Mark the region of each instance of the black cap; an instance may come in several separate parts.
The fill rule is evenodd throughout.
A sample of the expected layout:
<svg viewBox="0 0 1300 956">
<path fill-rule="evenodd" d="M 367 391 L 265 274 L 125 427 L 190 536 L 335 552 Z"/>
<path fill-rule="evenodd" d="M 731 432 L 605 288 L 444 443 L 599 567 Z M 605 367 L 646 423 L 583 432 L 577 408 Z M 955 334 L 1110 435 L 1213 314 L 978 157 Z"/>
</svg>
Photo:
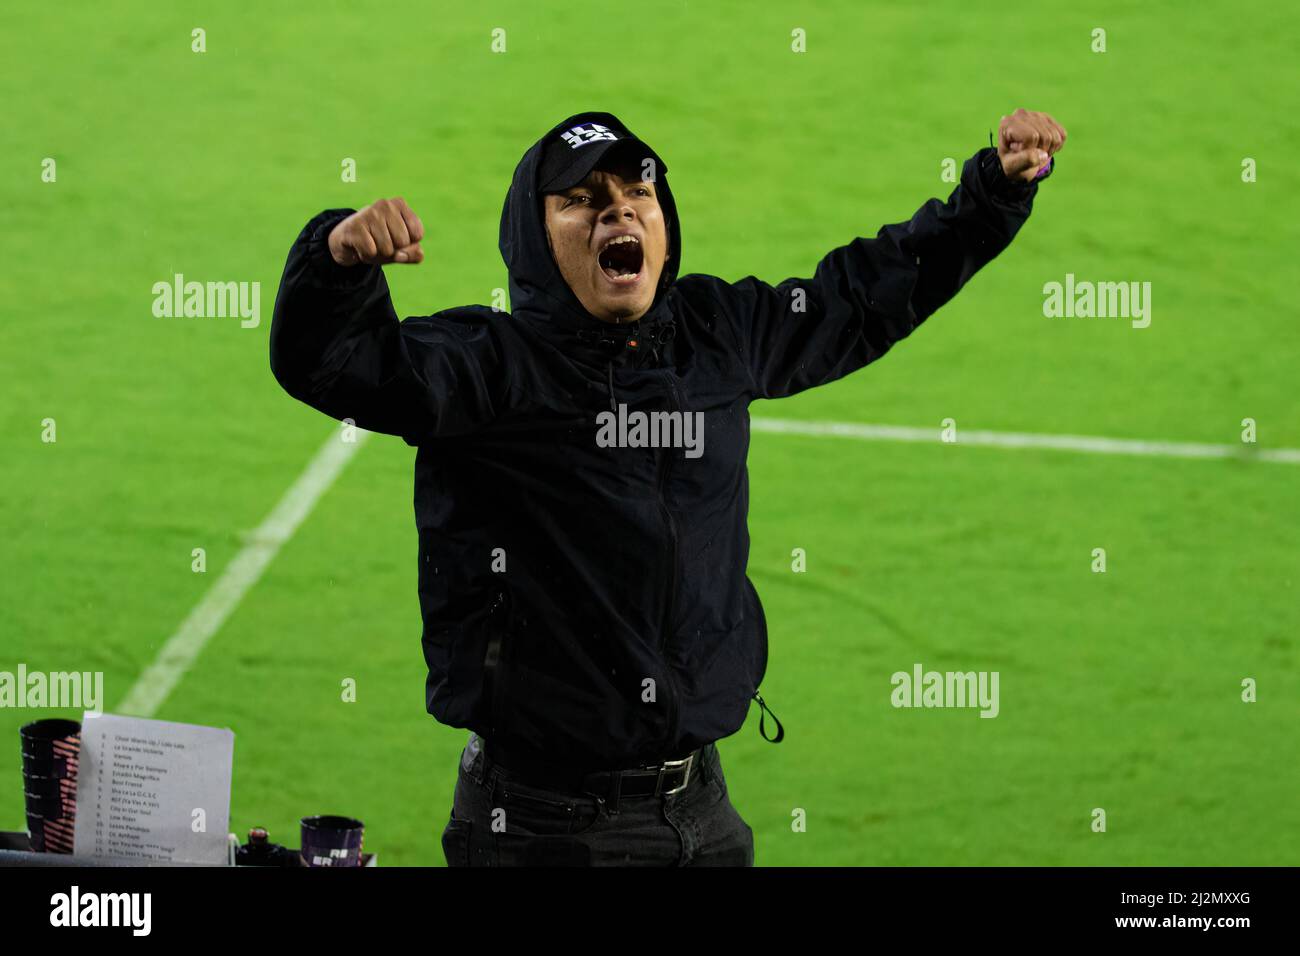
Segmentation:
<svg viewBox="0 0 1300 956">
<path fill-rule="evenodd" d="M 666 171 L 666 167 L 656 153 L 646 144 L 621 127 L 613 124 L 588 121 L 558 132 L 545 147 L 539 173 L 539 192 L 561 192 L 581 183 L 600 162 L 616 148 L 624 151 L 639 167 L 647 157 L 655 163 L 651 173 L 655 180 Z"/>
</svg>

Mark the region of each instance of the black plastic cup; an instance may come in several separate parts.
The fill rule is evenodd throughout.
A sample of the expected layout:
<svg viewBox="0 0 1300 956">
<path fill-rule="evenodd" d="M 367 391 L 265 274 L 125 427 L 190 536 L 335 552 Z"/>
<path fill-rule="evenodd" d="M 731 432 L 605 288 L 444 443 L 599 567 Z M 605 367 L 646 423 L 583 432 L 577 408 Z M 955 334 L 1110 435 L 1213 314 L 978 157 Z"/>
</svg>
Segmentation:
<svg viewBox="0 0 1300 956">
<path fill-rule="evenodd" d="M 27 830 L 31 835 L 31 850 L 37 853 L 72 853 L 75 834 L 72 818 L 56 819 L 47 819 L 35 813 L 28 813 L 27 818 Z"/>
<path fill-rule="evenodd" d="M 78 721 L 60 718 L 48 718 L 35 721 L 23 726 L 20 730 L 23 754 L 41 758 L 48 758 L 54 756 L 57 749 L 75 754 L 79 749 L 81 725 Z"/>
<path fill-rule="evenodd" d="M 77 781 L 70 777 L 52 777 L 23 773 L 24 791 L 42 797 L 58 796 L 71 806 L 75 805 L 77 789 Z"/>
<path fill-rule="evenodd" d="M 80 725 L 77 721 L 56 718 L 37 721 L 24 726 L 20 732 L 24 772 L 35 776 L 76 777 L 80 745 Z"/>
<path fill-rule="evenodd" d="M 60 718 L 48 718 L 29 723 L 20 729 L 24 791 L 32 848 L 38 852 L 71 853 L 74 822 L 81 725 L 78 721 Z"/>
<path fill-rule="evenodd" d="M 31 852 L 45 852 L 44 827 L 44 820 L 41 815 L 28 811 L 26 816 Z"/>
<path fill-rule="evenodd" d="M 25 775 L 47 777 L 62 778 L 76 775 L 77 766 L 75 761 L 63 756 L 41 757 L 23 752 L 23 771 Z"/>
<path fill-rule="evenodd" d="M 63 817 L 67 809 L 64 789 L 62 785 L 62 778 L 24 776 L 24 792 L 27 812 L 38 814 L 46 820 L 57 820 Z"/>
<path fill-rule="evenodd" d="M 352 818 L 325 815 L 303 818 L 301 822 L 301 855 L 306 866 L 313 867 L 360 867 L 364 829 L 362 821 Z"/>
</svg>

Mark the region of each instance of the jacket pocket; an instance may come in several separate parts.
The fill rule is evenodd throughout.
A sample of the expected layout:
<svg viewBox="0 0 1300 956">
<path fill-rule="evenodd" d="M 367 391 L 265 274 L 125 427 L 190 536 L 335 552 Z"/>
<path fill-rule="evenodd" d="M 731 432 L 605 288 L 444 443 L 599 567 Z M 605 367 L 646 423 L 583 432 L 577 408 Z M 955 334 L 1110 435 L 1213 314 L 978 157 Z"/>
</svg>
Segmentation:
<svg viewBox="0 0 1300 956">
<path fill-rule="evenodd" d="M 447 866 L 452 867 L 466 867 L 470 866 L 469 841 L 472 821 L 459 819 L 452 816 L 444 830 L 441 838 L 441 842 Z"/>
<path fill-rule="evenodd" d="M 504 811 L 505 833 L 542 836 L 576 835 L 591 829 L 601 818 L 604 810 L 596 796 L 581 796 L 530 786 L 508 778 L 498 780 L 495 803 Z"/>
</svg>

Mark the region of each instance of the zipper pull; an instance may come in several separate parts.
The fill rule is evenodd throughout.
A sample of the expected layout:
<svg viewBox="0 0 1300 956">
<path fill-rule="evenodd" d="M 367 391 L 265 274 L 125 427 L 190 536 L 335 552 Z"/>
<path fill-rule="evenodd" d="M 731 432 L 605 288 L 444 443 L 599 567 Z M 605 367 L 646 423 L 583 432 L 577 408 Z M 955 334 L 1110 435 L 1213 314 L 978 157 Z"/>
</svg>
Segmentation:
<svg viewBox="0 0 1300 956">
<path fill-rule="evenodd" d="M 770 743 L 776 744 L 782 741 L 784 736 L 784 730 L 779 720 L 766 704 L 758 691 L 755 691 L 753 697 L 759 704 L 763 715 L 770 714 L 772 716 L 777 728 L 777 734 L 775 738 L 768 738 L 765 732 L 765 716 L 760 716 L 760 733 L 762 737 Z"/>
</svg>

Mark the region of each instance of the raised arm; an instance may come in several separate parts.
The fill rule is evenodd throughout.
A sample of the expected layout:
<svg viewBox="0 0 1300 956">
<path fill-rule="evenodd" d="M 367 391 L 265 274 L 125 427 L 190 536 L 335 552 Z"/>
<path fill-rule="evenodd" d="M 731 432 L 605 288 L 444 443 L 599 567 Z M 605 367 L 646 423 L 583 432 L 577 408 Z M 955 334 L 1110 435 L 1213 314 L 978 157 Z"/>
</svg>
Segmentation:
<svg viewBox="0 0 1300 956">
<path fill-rule="evenodd" d="M 998 146 L 983 149 L 965 162 L 960 181 L 945 203 L 931 198 L 907 222 L 884 226 L 874 238 L 859 238 L 830 252 L 819 263 L 812 278 L 791 278 L 774 286 L 752 276 L 721 287 L 723 310 L 735 324 L 738 348 L 748 364 L 756 398 L 780 398 L 830 382 L 875 361 L 955 295 L 976 272 L 1006 248 L 1030 214 L 1038 182 L 1051 172 L 1051 155 L 1063 145 L 1065 133 L 1047 114 L 1019 112 L 1003 119 Z"/>
<path fill-rule="evenodd" d="M 392 262 L 419 263 L 424 257 L 419 245 L 424 228 L 403 200 L 382 200 L 362 210 L 334 209 L 321 212 L 306 225 L 291 248 L 277 296 L 270 336 L 270 364 L 276 379 L 290 395 L 336 419 L 350 419 L 365 429 L 403 436 L 413 445 L 425 437 L 466 433 L 494 418 L 498 400 L 499 354 L 488 309 L 471 307 L 398 321 L 381 266 Z"/>
</svg>

